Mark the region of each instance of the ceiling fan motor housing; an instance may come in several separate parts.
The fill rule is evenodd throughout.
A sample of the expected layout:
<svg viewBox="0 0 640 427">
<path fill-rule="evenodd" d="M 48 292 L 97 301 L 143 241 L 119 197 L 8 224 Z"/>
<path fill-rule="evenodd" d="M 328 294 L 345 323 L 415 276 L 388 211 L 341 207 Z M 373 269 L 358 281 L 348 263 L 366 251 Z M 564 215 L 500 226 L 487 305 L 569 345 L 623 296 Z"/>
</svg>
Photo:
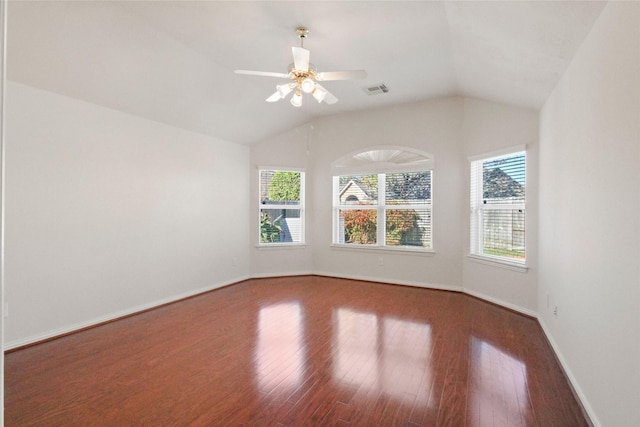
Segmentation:
<svg viewBox="0 0 640 427">
<path fill-rule="evenodd" d="M 301 41 L 306 37 L 309 35 L 309 30 L 305 27 L 300 27 L 296 28 L 296 35 L 297 33 L 299 38 L 300 36 L 300 41 Z"/>
</svg>

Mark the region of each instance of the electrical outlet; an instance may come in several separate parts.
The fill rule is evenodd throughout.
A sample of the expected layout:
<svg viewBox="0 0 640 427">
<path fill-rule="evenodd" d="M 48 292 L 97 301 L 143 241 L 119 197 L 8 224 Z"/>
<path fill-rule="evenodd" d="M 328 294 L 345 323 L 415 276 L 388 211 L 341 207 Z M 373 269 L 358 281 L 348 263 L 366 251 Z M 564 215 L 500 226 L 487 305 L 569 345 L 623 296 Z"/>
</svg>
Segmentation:
<svg viewBox="0 0 640 427">
<path fill-rule="evenodd" d="M 378 264 L 379 266 L 383 266 L 384 264 L 383 258 L 381 255 L 378 259 Z"/>
<path fill-rule="evenodd" d="M 553 313 L 556 318 L 557 318 L 558 314 L 558 307 L 556 306 L 555 305 Z"/>
</svg>

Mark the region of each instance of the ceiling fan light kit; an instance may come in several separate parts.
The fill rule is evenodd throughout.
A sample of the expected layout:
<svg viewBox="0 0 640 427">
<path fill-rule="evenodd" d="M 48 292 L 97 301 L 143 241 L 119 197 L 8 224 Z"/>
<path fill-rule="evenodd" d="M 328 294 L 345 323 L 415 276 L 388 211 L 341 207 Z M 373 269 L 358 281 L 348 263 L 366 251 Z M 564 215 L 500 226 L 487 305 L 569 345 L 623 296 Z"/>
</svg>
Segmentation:
<svg viewBox="0 0 640 427">
<path fill-rule="evenodd" d="M 291 104 L 296 107 L 300 107 L 302 104 L 302 96 L 300 91 L 298 90 L 292 97 L 290 101 Z"/>
<path fill-rule="evenodd" d="M 282 73 L 242 70 L 235 70 L 236 74 L 252 75 L 283 78 L 290 78 L 292 82 L 285 84 L 276 85 L 276 92 L 266 99 L 267 102 L 276 102 L 284 98 L 295 89 L 297 89 L 289 102 L 294 106 L 299 108 L 302 104 L 302 93 L 311 94 L 319 103 L 324 102 L 328 104 L 333 104 L 337 102 L 337 98 L 318 83 L 318 81 L 359 79 L 366 78 L 367 74 L 364 70 L 338 71 L 317 73 L 315 67 L 309 62 L 310 56 L 310 51 L 304 48 L 304 40 L 307 36 L 309 32 L 307 28 L 303 27 L 297 27 L 296 32 L 300 40 L 300 47 L 292 47 L 292 51 L 294 62 L 289 67 L 287 74 Z"/>
<path fill-rule="evenodd" d="M 300 86 L 303 92 L 308 93 L 312 93 L 315 88 L 315 82 L 310 77 L 306 77 L 300 84 Z"/>
<path fill-rule="evenodd" d="M 295 84 L 293 83 L 290 83 L 286 84 L 276 85 L 277 91 L 277 92 L 280 96 L 280 98 L 283 98 L 288 94 L 295 88 Z"/>
</svg>

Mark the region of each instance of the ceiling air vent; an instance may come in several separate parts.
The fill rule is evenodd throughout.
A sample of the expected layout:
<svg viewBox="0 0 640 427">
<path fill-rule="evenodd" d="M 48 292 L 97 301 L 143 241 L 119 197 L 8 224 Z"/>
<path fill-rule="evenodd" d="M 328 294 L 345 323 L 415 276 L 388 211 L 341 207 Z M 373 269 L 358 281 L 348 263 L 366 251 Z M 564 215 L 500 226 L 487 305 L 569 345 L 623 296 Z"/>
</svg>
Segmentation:
<svg viewBox="0 0 640 427">
<path fill-rule="evenodd" d="M 377 95 L 389 92 L 389 88 L 383 83 L 367 87 L 364 88 L 364 91 L 369 95 Z"/>
</svg>

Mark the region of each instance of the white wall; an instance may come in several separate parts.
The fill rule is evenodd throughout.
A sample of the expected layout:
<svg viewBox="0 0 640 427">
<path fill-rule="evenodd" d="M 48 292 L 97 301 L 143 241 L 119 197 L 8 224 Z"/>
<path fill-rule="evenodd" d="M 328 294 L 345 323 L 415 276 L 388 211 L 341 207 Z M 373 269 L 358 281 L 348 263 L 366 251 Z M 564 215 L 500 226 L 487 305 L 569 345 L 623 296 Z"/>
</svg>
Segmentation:
<svg viewBox="0 0 640 427">
<path fill-rule="evenodd" d="M 291 274 L 302 271 L 345 277 L 363 278 L 389 282 L 461 290 L 465 290 L 529 313 L 535 312 L 537 296 L 536 283 L 536 262 L 537 190 L 536 185 L 538 122 L 537 112 L 470 98 L 450 97 L 404 105 L 326 117 L 300 128 L 252 146 L 252 165 L 278 162 L 307 169 L 307 240 L 312 249 L 253 249 L 252 273 L 256 275 Z M 332 194 L 331 163 L 348 153 L 379 145 L 398 145 L 429 152 L 435 159 L 433 182 L 433 234 L 435 255 L 357 249 L 331 248 L 332 222 Z M 523 144 L 529 146 L 528 217 L 529 272 L 522 273 L 491 266 L 470 263 L 465 259 L 468 252 L 469 194 L 468 156 Z M 257 243 L 257 199 L 252 210 L 251 229 L 255 231 L 253 241 Z M 252 181 L 252 194 L 257 196 L 257 176 Z M 381 256 L 384 266 L 378 265 Z"/>
<path fill-rule="evenodd" d="M 4 326 L 4 304 L 5 300 L 4 281 L 4 217 L 2 213 L 4 210 L 4 164 L 1 157 L 4 157 L 5 113 L 5 96 L 6 74 L 6 54 L 7 2 L 0 2 L 0 153 L 0 258 L 0 343 L 3 343 L 5 339 Z M 0 396 L 0 402 L 2 402 L 0 409 L 0 426 L 4 426 L 4 351 L 0 355 Z"/>
<path fill-rule="evenodd" d="M 240 279 L 249 275 L 248 224 L 249 148 L 219 140 L 16 83 L 9 82 L 7 95 L 6 242 L 6 300 L 9 305 L 9 316 L 6 320 L 6 347 L 17 345 Z"/>
<path fill-rule="evenodd" d="M 539 317 L 597 426 L 640 426 L 640 242 L 640 35 L 640 3 L 609 2 L 541 112 L 539 226 Z M 555 306 L 559 308 L 557 318 L 552 314 Z M 550 300 L 549 308 L 545 303 L 548 293 Z"/>
<path fill-rule="evenodd" d="M 475 99 L 465 98 L 464 110 L 463 154 L 467 165 L 469 157 L 493 152 L 512 147 L 526 145 L 527 160 L 526 193 L 526 233 L 525 238 L 527 271 L 510 270 L 503 267 L 482 263 L 466 256 L 469 252 L 469 212 L 466 208 L 463 213 L 464 244 L 463 283 L 466 292 L 501 303 L 522 312 L 534 315 L 537 309 L 537 234 L 538 214 L 537 209 L 538 129 L 538 112 Z M 469 166 L 464 168 L 464 200 L 465 208 L 469 207 Z"/>
<path fill-rule="evenodd" d="M 279 249 L 275 248 L 255 249 L 252 259 L 252 271 L 253 275 L 294 274 L 301 271 L 345 277 L 355 277 L 399 283 L 445 287 L 461 289 L 461 263 L 459 255 L 460 239 L 458 217 L 448 214 L 452 210 L 459 213 L 462 182 L 459 177 L 461 165 L 459 154 L 461 127 L 462 99 L 455 97 L 419 103 L 327 117 L 252 146 L 252 165 L 273 163 L 296 167 L 305 167 L 307 172 L 307 248 Z M 332 184 L 331 163 L 346 154 L 356 150 L 378 145 L 399 145 L 427 151 L 435 156 L 436 166 L 434 172 L 434 246 L 437 254 L 431 256 L 363 250 L 331 248 L 332 222 Z M 257 201 L 252 212 L 251 229 L 256 231 L 253 241 L 257 243 Z M 252 194 L 257 194 L 257 176 L 252 182 Z M 379 257 L 383 258 L 384 266 L 378 266 Z"/>
<path fill-rule="evenodd" d="M 462 177 L 464 167 L 460 155 L 461 131 L 463 102 L 462 98 L 452 97 L 361 112 L 326 117 L 315 122 L 311 146 L 311 151 L 314 164 L 314 174 L 311 181 L 314 204 L 313 251 L 314 271 L 345 277 L 365 278 L 396 283 L 460 289 L 462 284 L 460 246 L 462 239 L 459 222 L 461 206 L 460 194 L 465 186 Z M 354 151 L 382 145 L 397 145 L 426 151 L 434 156 L 435 162 L 433 174 L 433 246 L 435 254 L 431 256 L 392 252 L 380 252 L 372 250 L 332 248 L 332 182 L 331 163 L 341 157 Z M 379 257 L 383 258 L 383 266 L 378 265 Z"/>
<path fill-rule="evenodd" d="M 310 125 L 304 125 L 260 143 L 253 145 L 251 149 L 251 158 L 250 213 L 249 224 L 251 248 L 251 269 L 254 276 L 269 276 L 307 274 L 311 273 L 312 267 L 312 252 L 311 248 L 312 234 L 311 230 L 315 226 L 311 209 L 313 202 L 311 195 L 312 189 L 308 178 L 313 175 L 309 149 L 309 140 L 312 130 Z M 258 170 L 260 166 L 266 167 L 304 169 L 306 178 L 305 223 L 307 229 L 305 245 L 269 247 L 259 247 L 259 179 Z"/>
</svg>

